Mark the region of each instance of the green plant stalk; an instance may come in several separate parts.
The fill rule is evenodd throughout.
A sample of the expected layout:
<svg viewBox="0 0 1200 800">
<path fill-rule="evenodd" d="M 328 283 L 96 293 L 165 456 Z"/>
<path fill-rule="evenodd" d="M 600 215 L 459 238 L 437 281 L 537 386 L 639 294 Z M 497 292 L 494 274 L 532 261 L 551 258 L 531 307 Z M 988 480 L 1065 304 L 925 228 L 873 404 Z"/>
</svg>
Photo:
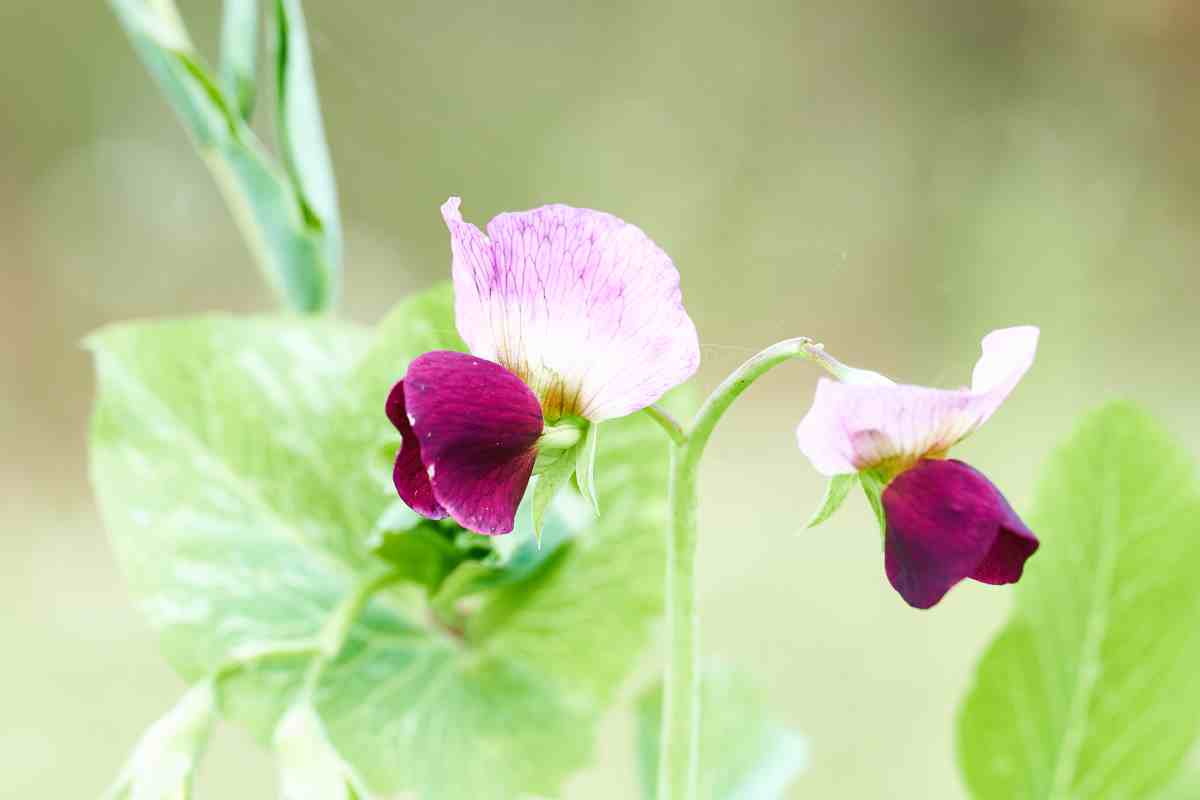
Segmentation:
<svg viewBox="0 0 1200 800">
<path fill-rule="evenodd" d="M 698 468 L 705 448 L 720 419 L 737 398 L 762 375 L 783 362 L 798 358 L 813 360 L 836 377 L 842 365 L 824 352 L 822 345 L 803 337 L 780 342 L 756 354 L 732 373 L 708 396 L 685 435 L 675 436 L 669 422 L 651 413 L 673 439 L 669 494 L 670 520 L 665 588 L 668 631 L 668 659 L 664 680 L 664 692 L 657 787 L 659 800 L 698 800 L 700 713 L 699 618 L 695 587 L 695 560 L 698 542 Z"/>
<path fill-rule="evenodd" d="M 322 675 L 329 664 L 333 662 L 346 644 L 353 626 L 373 596 L 379 591 L 389 585 L 403 580 L 404 574 L 394 571 L 388 571 L 363 578 L 331 614 L 317 637 L 318 651 L 306 673 L 302 691 L 311 697 L 314 693 Z"/>
</svg>

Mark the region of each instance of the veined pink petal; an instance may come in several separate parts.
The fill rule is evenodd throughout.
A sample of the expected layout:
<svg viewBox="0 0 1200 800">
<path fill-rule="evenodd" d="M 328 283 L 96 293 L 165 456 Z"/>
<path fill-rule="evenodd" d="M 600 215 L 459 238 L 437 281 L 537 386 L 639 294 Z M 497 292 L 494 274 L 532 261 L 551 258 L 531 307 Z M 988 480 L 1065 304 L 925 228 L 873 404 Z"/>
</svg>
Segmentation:
<svg viewBox="0 0 1200 800">
<path fill-rule="evenodd" d="M 543 416 L 536 398 L 520 379 L 499 364 L 466 354 L 448 351 L 433 351 L 412 361 L 402 384 L 407 417 L 419 446 L 419 455 L 438 505 L 461 525 L 476 532 L 492 535 L 511 532 L 515 515 L 530 479 L 536 456 L 536 445 L 543 428 Z"/>
<path fill-rule="evenodd" d="M 908 464 L 930 454 L 941 454 L 982 425 L 1000 406 L 1033 363 L 1039 330 L 1031 325 L 993 331 L 982 340 L 982 354 L 974 370 L 970 389 L 946 390 L 908 385 L 869 385 L 844 383 L 822 378 L 818 384 L 813 405 L 797 429 L 798 444 L 817 470 L 827 475 L 851 473 L 893 462 Z"/>
<path fill-rule="evenodd" d="M 924 460 L 897 476 L 881 494 L 886 523 L 885 546 L 885 569 L 890 582 L 906 601 L 915 608 L 928 608 L 937 603 L 951 587 L 967 577 L 989 584 L 1014 583 L 1021 577 L 1025 561 L 1036 551 L 1040 543 L 988 478 L 965 463 L 955 460 Z"/>
<path fill-rule="evenodd" d="M 623 416 L 648 406 L 693 374 L 700 360 L 697 333 L 682 304 L 678 273 L 669 257 L 638 228 L 606 213 L 558 205 L 496 216 L 487 226 L 487 236 L 461 218 L 459 198 L 451 197 L 441 209 L 451 234 L 457 327 L 475 355 L 498 362 L 522 378 L 537 395 L 549 420 L 571 413 L 596 421 Z"/>
</svg>

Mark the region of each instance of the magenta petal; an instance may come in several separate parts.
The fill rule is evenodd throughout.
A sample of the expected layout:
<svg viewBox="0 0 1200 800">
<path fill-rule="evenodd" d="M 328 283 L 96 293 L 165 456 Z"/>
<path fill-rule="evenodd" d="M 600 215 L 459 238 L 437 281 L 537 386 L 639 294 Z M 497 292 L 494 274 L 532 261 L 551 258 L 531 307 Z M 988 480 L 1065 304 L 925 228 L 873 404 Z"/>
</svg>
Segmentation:
<svg viewBox="0 0 1200 800">
<path fill-rule="evenodd" d="M 886 519 L 885 568 L 890 582 L 908 604 L 917 608 L 929 608 L 938 602 L 952 586 L 968 577 L 988 583 L 1011 583 L 1020 578 L 1025 560 L 1038 548 L 1038 540 L 1019 518 L 996 487 L 977 470 L 958 460 L 923 460 L 893 479 L 881 495 Z"/>
<path fill-rule="evenodd" d="M 543 429 L 543 416 L 538 400 L 522 380 L 499 364 L 462 353 L 437 350 L 423 355 L 411 362 L 403 384 L 408 417 L 420 443 L 420 458 L 426 469 L 437 502 L 462 526 L 486 535 L 511 532 L 517 510 L 531 476 L 536 456 L 536 444 Z"/>
<path fill-rule="evenodd" d="M 421 458 L 420 443 L 411 426 L 407 414 L 405 402 L 404 381 L 399 381 L 389 393 L 386 404 L 386 415 L 402 436 L 402 446 L 396 458 L 393 470 L 393 481 L 397 491 L 403 501 L 416 512 L 428 518 L 439 519 L 446 517 L 448 512 L 435 500 L 432 486 Z"/>
</svg>

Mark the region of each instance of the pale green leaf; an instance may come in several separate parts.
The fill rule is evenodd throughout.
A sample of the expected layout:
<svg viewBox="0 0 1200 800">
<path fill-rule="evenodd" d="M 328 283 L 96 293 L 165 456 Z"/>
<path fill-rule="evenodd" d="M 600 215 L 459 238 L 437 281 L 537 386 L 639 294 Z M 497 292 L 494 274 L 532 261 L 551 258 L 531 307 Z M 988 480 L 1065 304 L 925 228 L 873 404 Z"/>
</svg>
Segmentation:
<svg viewBox="0 0 1200 800">
<path fill-rule="evenodd" d="M 300 0 L 275 0 L 275 28 L 276 108 L 277 136 L 286 169 L 298 194 L 319 223 L 326 263 L 338 266 L 341 262 L 342 236 L 336 184 L 321 112 L 310 44 Z"/>
<path fill-rule="evenodd" d="M 1146 414 L 1127 404 L 1114 404 L 1088 417 L 1070 440 L 1053 455 L 1040 480 L 1029 525 L 1043 540 L 1015 591 L 1016 607 L 1012 619 L 987 651 L 960 716 L 958 732 L 960 762 L 973 796 L 982 800 L 1091 800 L 1152 797 L 1169 781 L 1200 732 L 1200 683 L 1194 674 L 1200 655 L 1200 595 L 1194 585 L 1200 570 L 1200 490 L 1190 458 Z"/>
<path fill-rule="evenodd" d="M 92 433 L 92 474 L 103 514 L 134 595 L 161 635 L 165 654 L 184 676 L 195 681 L 224 665 L 231 654 L 314 637 L 353 581 L 377 561 L 365 544 L 396 498 L 378 454 L 388 442 L 393 456 L 400 438 L 383 413 L 387 392 L 420 351 L 457 345 L 448 292 L 442 289 L 402 303 L 373 341 L 358 327 L 298 319 L 207 319 L 116 326 L 91 338 L 101 387 Z M 564 779 L 590 760 L 598 720 L 646 642 L 661 605 L 667 444 L 652 422 L 639 416 L 606 425 L 606 451 L 614 464 L 596 477 L 606 512 L 600 520 L 518 581 L 486 587 L 462 631 L 435 624 L 423 599 L 397 586 L 380 593 L 351 632 L 349 642 L 317 687 L 316 704 L 330 742 L 377 795 L 408 793 L 422 800 L 506 800 L 526 794 L 560 796 Z M 311 650 L 282 648 L 283 655 L 250 665 L 223 683 L 222 712 L 269 741 L 311 659 Z M 468 757 L 447 759 L 446 742 Z M 518 523 L 531 530 L 527 506 Z"/>
<path fill-rule="evenodd" d="M 841 506 L 858 479 L 856 474 L 834 475 L 829 481 L 822 501 L 819 508 L 808 521 L 806 527 L 811 529 L 829 519 Z"/>
<path fill-rule="evenodd" d="M 290 308 L 311 313 L 326 308 L 332 299 L 338 261 L 329 257 L 341 248 L 327 226 L 293 185 L 285 171 L 276 166 L 240 113 L 236 99 L 229 98 L 195 50 L 171 0 L 109 0 L 118 18 L 129 34 L 142 61 L 158 83 L 195 142 L 198 151 L 210 169 L 267 280 Z"/>
<path fill-rule="evenodd" d="M 147 729 L 114 784 L 104 796 L 104 800 L 183 800 L 191 796 L 191 787 L 197 764 L 207 744 L 215 714 L 215 692 L 210 682 L 202 682 L 189 690 L 172 710 Z"/>
<path fill-rule="evenodd" d="M 584 439 L 576 450 L 576 464 L 575 471 L 578 488 L 584 499 L 590 503 L 596 516 L 600 515 L 600 508 L 595 489 L 595 464 L 598 443 L 599 423 L 593 422 L 588 424 Z"/>
<path fill-rule="evenodd" d="M 226 97 L 231 98 L 241 117 L 248 121 L 252 116 L 257 94 L 257 68 L 259 21 L 258 0 L 225 0 L 221 32 L 221 53 L 219 71 L 221 82 Z"/>
<path fill-rule="evenodd" d="M 789 785 L 806 766 L 808 758 L 807 745 L 801 736 L 772 719 L 764 700 L 744 675 L 725 667 L 709 667 L 702 676 L 699 800 L 774 800 L 783 797 Z M 657 771 L 661 721 L 662 687 L 660 682 L 640 696 L 637 709 L 637 735 L 639 775 L 645 800 L 656 798 Z"/>
</svg>

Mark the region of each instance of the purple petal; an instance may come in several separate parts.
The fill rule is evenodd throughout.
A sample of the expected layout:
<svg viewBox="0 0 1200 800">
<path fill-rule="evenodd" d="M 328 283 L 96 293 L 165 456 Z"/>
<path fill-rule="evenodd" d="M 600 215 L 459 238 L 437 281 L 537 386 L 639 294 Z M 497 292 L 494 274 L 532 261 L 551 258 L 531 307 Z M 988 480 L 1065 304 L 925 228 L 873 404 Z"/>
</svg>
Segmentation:
<svg viewBox="0 0 1200 800">
<path fill-rule="evenodd" d="M 461 218 L 458 198 L 451 197 L 441 209 L 451 234 L 457 327 L 474 354 L 500 363 L 524 379 L 538 397 L 548 419 L 572 413 L 596 421 L 622 416 L 648 406 L 694 373 L 700 360 L 697 333 L 682 304 L 678 273 L 669 257 L 638 228 L 606 213 L 560 205 L 545 206 L 531 211 L 498 215 L 487 225 L 487 236 Z"/>
<path fill-rule="evenodd" d="M 420 443 L 409 422 L 405 405 L 404 381 L 399 381 L 390 391 L 386 404 L 386 414 L 403 438 L 401 448 L 396 458 L 393 473 L 393 481 L 400 498 L 416 512 L 430 519 L 440 519 L 447 516 L 447 512 L 435 499 L 432 486 L 421 458 Z"/>
<path fill-rule="evenodd" d="M 1021 576 L 1024 563 L 1038 548 L 1038 541 L 995 486 L 977 470 L 958 460 L 923 460 L 896 477 L 881 495 L 886 518 L 885 567 L 890 583 L 912 607 L 925 609 L 937 603 L 951 587 L 967 577 L 993 584 L 1016 582 Z"/>
<path fill-rule="evenodd" d="M 515 513 L 529 482 L 536 456 L 536 444 L 543 429 L 543 416 L 536 397 L 518 377 L 494 362 L 458 352 L 436 351 L 422 355 L 411 363 L 403 383 L 408 417 L 420 443 L 420 460 L 424 464 L 437 502 L 462 526 L 482 534 L 502 534 L 512 530 Z"/>
<path fill-rule="evenodd" d="M 1001 405 L 1032 364 L 1037 346 L 1038 328 L 1026 326 L 994 331 L 983 339 L 981 357 L 974 370 L 970 389 L 946 390 L 899 384 L 854 384 L 820 379 L 813 405 L 797 429 L 798 445 L 819 472 L 828 475 L 850 473 L 878 466 L 893 460 L 903 465 L 931 454 L 941 454 L 981 426 Z"/>
</svg>

